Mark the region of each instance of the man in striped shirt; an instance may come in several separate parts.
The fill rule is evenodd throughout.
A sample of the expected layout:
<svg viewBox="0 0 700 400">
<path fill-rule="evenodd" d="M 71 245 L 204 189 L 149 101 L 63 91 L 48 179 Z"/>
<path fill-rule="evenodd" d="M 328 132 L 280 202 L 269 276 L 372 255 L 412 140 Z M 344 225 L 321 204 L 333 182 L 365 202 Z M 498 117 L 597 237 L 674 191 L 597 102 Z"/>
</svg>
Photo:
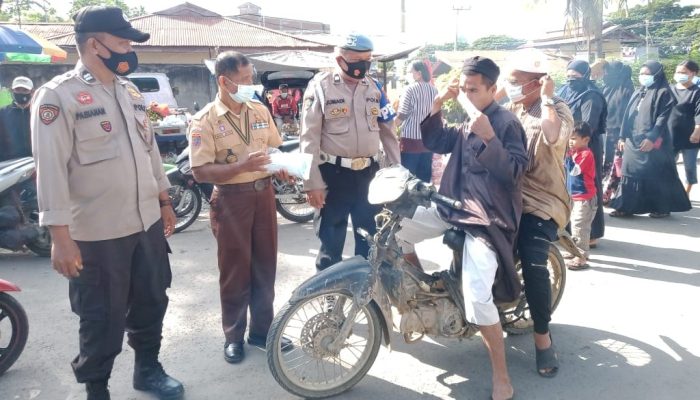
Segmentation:
<svg viewBox="0 0 700 400">
<path fill-rule="evenodd" d="M 426 65 L 421 61 L 414 61 L 409 70 L 414 83 L 410 84 L 401 98 L 396 123 L 400 128 L 401 164 L 423 181 L 430 182 L 432 173 L 432 159 L 433 153 L 424 147 L 421 136 L 420 123 L 429 115 L 434 99 L 438 93 L 434 85 L 430 83 L 431 75 Z"/>
</svg>

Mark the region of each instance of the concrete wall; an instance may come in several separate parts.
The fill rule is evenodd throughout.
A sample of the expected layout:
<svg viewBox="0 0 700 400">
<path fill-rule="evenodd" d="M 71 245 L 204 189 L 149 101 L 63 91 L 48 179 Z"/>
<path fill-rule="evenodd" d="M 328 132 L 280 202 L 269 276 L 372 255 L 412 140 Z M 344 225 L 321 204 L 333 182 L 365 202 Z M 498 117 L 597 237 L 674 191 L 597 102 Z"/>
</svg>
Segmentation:
<svg viewBox="0 0 700 400">
<path fill-rule="evenodd" d="M 138 67 L 138 72 L 164 72 L 169 77 L 171 86 L 179 88 L 179 93 L 176 97 L 179 107 L 185 107 L 193 111 L 193 105 L 196 101 L 201 108 L 216 96 L 216 88 L 208 70 L 203 64 L 195 65 L 181 65 L 143 64 Z M 12 64 L 0 64 L 0 86 L 9 87 L 16 76 L 22 75 L 27 76 L 34 81 L 35 87 L 39 87 L 54 77 L 72 69 L 72 65 Z"/>
</svg>

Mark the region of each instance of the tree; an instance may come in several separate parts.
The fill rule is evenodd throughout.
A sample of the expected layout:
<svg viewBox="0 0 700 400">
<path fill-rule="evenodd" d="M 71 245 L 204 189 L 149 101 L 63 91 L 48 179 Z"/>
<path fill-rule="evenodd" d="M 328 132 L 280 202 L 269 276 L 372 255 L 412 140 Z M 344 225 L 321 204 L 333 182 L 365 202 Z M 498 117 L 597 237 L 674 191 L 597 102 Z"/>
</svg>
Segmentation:
<svg viewBox="0 0 700 400">
<path fill-rule="evenodd" d="M 56 15 L 56 10 L 51 5 L 49 0 L 16 0 L 9 3 L 0 2 L 0 6 L 7 5 L 4 10 L 0 11 L 0 21 L 9 21 L 21 24 L 23 22 L 60 22 L 63 20 Z"/>
<path fill-rule="evenodd" d="M 69 15 L 73 15 L 77 11 L 86 6 L 115 6 L 121 8 L 124 12 L 124 13 L 128 18 L 132 18 L 144 15 L 146 14 L 146 9 L 142 6 L 134 7 L 130 8 L 123 0 L 73 0 L 71 8 Z"/>
<path fill-rule="evenodd" d="M 647 37 L 647 25 L 645 21 L 649 21 L 648 28 L 648 38 L 651 44 L 659 47 L 660 55 L 666 57 L 676 54 L 686 54 L 694 47 L 698 46 L 698 29 L 700 25 L 700 18 L 692 16 L 698 6 L 681 6 L 678 0 L 652 0 L 648 4 L 636 6 L 630 9 L 627 15 L 619 12 L 611 13 L 608 17 L 611 22 L 618 24 L 643 37 Z"/>
<path fill-rule="evenodd" d="M 567 0 L 566 10 L 566 14 L 573 23 L 573 27 L 576 31 L 580 27 L 588 38 L 589 46 L 588 45 L 589 60 L 592 56 L 591 41 L 596 42 L 596 56 L 601 59 L 604 56 L 602 35 L 604 18 L 604 9 L 616 2 L 617 9 L 626 12 L 627 8 L 627 0 L 594 0 Z"/>
<path fill-rule="evenodd" d="M 515 49 L 527 42 L 524 40 L 518 39 L 504 35 L 492 35 L 484 37 L 475 40 L 471 46 L 473 49 L 484 50 L 510 50 Z"/>
</svg>

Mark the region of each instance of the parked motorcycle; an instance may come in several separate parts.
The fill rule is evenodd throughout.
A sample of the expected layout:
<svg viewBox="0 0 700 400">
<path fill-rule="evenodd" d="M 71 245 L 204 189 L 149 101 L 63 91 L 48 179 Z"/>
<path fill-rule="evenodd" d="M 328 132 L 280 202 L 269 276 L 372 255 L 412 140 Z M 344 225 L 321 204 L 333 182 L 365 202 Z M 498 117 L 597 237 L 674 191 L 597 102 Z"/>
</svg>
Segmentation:
<svg viewBox="0 0 700 400">
<path fill-rule="evenodd" d="M 180 153 L 175 161 L 175 165 L 165 164 L 166 173 L 172 186 L 169 193 L 177 219 L 175 233 L 182 231 L 191 225 L 197 218 L 201 210 L 203 201 L 209 202 L 214 186 L 210 184 L 197 182 L 194 178 L 189 161 L 189 147 Z M 294 183 L 286 182 L 273 177 L 272 185 L 275 192 L 276 208 L 281 215 L 292 222 L 303 223 L 313 219 L 314 210 L 308 203 L 306 196 L 303 191 L 303 180 L 297 178 Z M 279 149 L 284 152 L 290 152 L 299 148 L 299 139 L 284 135 L 283 143 Z"/>
<path fill-rule="evenodd" d="M 23 158 L 0 162 L 0 247 L 14 251 L 20 251 L 27 248 L 36 254 L 43 257 L 49 257 L 51 253 L 51 240 L 48 228 L 39 226 L 39 216 L 35 177 L 36 170 L 34 160 L 30 157 Z"/>
<path fill-rule="evenodd" d="M 478 327 L 466 321 L 461 285 L 463 243 L 465 236 L 463 231 L 452 229 L 445 234 L 443 240 L 454 253 L 451 269 L 429 275 L 404 260 L 395 238 L 402 219 L 412 217 L 418 205 L 430 206 L 431 201 L 457 209 L 462 207 L 460 202 L 438 194 L 434 187 L 415 179 L 401 165 L 381 170 L 370 184 L 369 202 L 385 205 L 383 211 L 375 217 L 378 229 L 374 237 L 361 230 L 361 235 L 371 244 L 368 260 L 358 256 L 345 260 L 318 273 L 296 288 L 290 300 L 275 317 L 267 337 L 267 361 L 273 376 L 284 389 L 301 398 L 324 398 L 345 392 L 361 380 L 375 361 L 383 337 L 388 346 L 393 323 L 392 306 L 397 309 L 401 317 L 399 328 L 406 342 L 415 344 L 425 335 L 458 339 L 467 338 L 478 332 Z M 566 268 L 562 257 L 556 246 L 552 245 L 549 252 L 548 266 L 552 284 L 552 310 L 556 309 L 564 290 Z M 514 303 L 498 304 L 502 324 L 506 329 L 527 316 L 527 302 L 523 293 Z M 282 336 L 292 339 L 293 350 L 280 348 Z"/>
<path fill-rule="evenodd" d="M 0 376 L 15 363 L 22 352 L 26 343 L 28 335 L 28 321 L 26 313 L 20 303 L 7 292 L 20 292 L 19 287 L 7 281 L 0 279 Z"/>
</svg>

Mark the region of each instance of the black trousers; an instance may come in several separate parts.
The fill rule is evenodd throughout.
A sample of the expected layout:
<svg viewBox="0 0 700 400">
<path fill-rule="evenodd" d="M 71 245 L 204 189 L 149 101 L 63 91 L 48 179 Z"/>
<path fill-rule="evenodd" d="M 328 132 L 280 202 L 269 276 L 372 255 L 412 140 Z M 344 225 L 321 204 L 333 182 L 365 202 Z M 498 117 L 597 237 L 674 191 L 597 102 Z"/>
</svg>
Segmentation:
<svg viewBox="0 0 700 400">
<path fill-rule="evenodd" d="M 70 279 L 69 290 L 71 309 L 80 317 L 79 340 L 80 353 L 71 363 L 78 383 L 109 379 L 115 357 L 121 352 L 124 332 L 128 331 L 128 343 L 135 351 L 137 365 L 156 363 L 160 348 L 163 320 L 168 304 L 166 290 L 170 285 L 172 276 L 168 256 L 169 248 L 163 232 L 163 222 L 159 221 L 146 231 L 116 239 L 90 242 L 77 241 L 83 260 L 83 268 L 79 277 Z"/>
<path fill-rule="evenodd" d="M 374 161 L 371 166 L 362 170 L 356 171 L 327 163 L 320 165 L 320 170 L 328 190 L 324 206 L 320 211 L 315 222 L 317 235 L 322 242 L 316 262 L 316 268 L 320 271 L 342 260 L 342 255 L 346 237 L 349 216 L 351 217 L 354 231 L 355 249 L 354 255 L 368 256 L 369 247 L 367 242 L 357 233 L 356 229 L 361 228 L 373 235 L 376 231 L 374 216 L 381 210 L 381 206 L 371 205 L 367 200 L 369 184 L 380 167 Z"/>
<path fill-rule="evenodd" d="M 522 266 L 522 273 L 524 281 L 524 288 L 534 326 L 535 333 L 544 334 L 549 331 L 549 323 L 551 319 L 551 286 L 549 272 L 547 264 L 549 249 L 551 242 L 557 239 L 558 226 L 552 219 L 545 220 L 532 214 L 524 214 L 521 220 L 518 235 L 517 247 Z"/>
<path fill-rule="evenodd" d="M 595 184 L 597 192 L 597 207 L 593 222 L 592 222 L 590 239 L 598 239 L 603 237 L 605 232 L 605 227 L 602 184 L 603 176 L 604 150 L 605 145 L 601 134 L 594 134 L 591 139 L 589 146 L 594 156 L 596 174 L 595 179 Z"/>
</svg>

